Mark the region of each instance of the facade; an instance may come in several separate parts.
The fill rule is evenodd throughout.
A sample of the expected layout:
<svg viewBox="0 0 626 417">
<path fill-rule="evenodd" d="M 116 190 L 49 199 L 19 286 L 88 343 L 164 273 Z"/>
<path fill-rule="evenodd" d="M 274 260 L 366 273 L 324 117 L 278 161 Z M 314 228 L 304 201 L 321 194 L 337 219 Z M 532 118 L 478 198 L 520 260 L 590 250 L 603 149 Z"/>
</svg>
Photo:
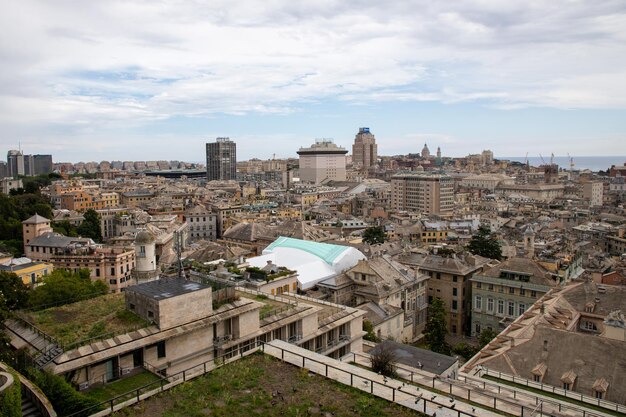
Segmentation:
<svg viewBox="0 0 626 417">
<path fill-rule="evenodd" d="M 136 234 L 134 245 L 135 247 L 135 252 L 136 264 L 133 273 L 136 283 L 140 283 L 152 281 L 158 278 L 158 270 L 156 256 L 156 240 L 153 234 L 145 230 L 143 230 Z"/>
<path fill-rule="evenodd" d="M 21 179 L 14 179 L 10 177 L 6 177 L 8 178 L 2 178 L 0 183 L 1 187 L 1 192 L 4 194 L 9 194 L 11 190 L 16 190 L 19 188 L 23 188 L 23 184 Z"/>
<path fill-rule="evenodd" d="M 297 152 L 299 156 L 299 164 L 300 180 L 304 182 L 309 182 L 317 184 L 330 180 L 337 181 L 346 181 L 346 158 L 347 150 L 338 146 L 328 139 L 321 139 L 308 148 L 302 148 Z"/>
<path fill-rule="evenodd" d="M 443 174 L 411 173 L 401 173 L 393 176 L 391 180 L 391 205 L 392 209 L 413 211 L 425 214 L 430 214 L 451 215 L 454 208 L 454 190 L 453 179 L 447 175 Z"/>
<path fill-rule="evenodd" d="M 623 359 L 626 346 L 626 320 L 621 312 L 626 294 L 626 286 L 599 285 L 592 282 L 583 282 L 552 290 L 533 304 L 465 366 L 464 371 L 468 372 L 479 367 L 510 376 L 515 375 L 517 383 L 559 394 L 569 391 L 585 396 L 584 401 L 588 403 L 602 399 L 623 405 L 626 401 L 626 363 Z"/>
<path fill-rule="evenodd" d="M 7 168 L 9 177 L 16 178 L 20 175 L 25 175 L 24 158 L 23 152 L 19 150 L 9 150 L 7 154 Z"/>
<path fill-rule="evenodd" d="M 555 276 L 533 260 L 525 258 L 512 258 L 496 266 L 476 274 L 471 278 L 472 296 L 471 321 L 472 319 L 471 336 L 478 336 L 482 330 L 488 328 L 499 332 L 527 310 L 535 301 L 544 295 L 559 283 Z"/>
<path fill-rule="evenodd" d="M 583 198 L 588 201 L 590 206 L 594 207 L 603 206 L 603 183 L 598 181 L 594 182 L 587 182 L 583 183 L 582 188 L 583 194 Z"/>
<path fill-rule="evenodd" d="M 214 241 L 217 237 L 217 214 L 212 212 L 202 205 L 198 205 L 185 212 L 185 218 L 189 226 L 189 236 L 191 241 L 204 240 Z"/>
<path fill-rule="evenodd" d="M 225 137 L 216 138 L 216 142 L 208 143 L 206 145 L 206 158 L 207 180 L 209 181 L 220 180 L 236 180 L 236 143 Z"/>
<path fill-rule="evenodd" d="M 45 276 L 49 275 L 54 269 L 52 263 L 40 262 L 34 262 L 28 258 L 16 258 L 0 264 L 0 271 L 2 271 L 14 273 L 20 277 L 25 285 L 32 287 L 36 286 L 43 280 Z"/>
<path fill-rule="evenodd" d="M 45 369 L 55 374 L 64 375 L 81 389 L 100 385 L 144 369 L 151 372 L 166 376 L 200 365 L 212 366 L 214 359 L 226 360 L 241 355 L 263 342 L 283 340 L 304 348 L 336 359 L 347 356 L 351 352 L 362 352 L 362 318 L 365 313 L 357 309 L 331 304 L 321 304 L 310 298 L 289 294 L 289 298 L 268 296 L 268 304 L 254 291 L 231 287 L 213 291 L 210 285 L 174 278 L 168 278 L 141 284 L 127 288 L 124 294 L 126 310 L 144 319 L 148 324 L 142 329 L 62 352 L 45 364 Z M 20 322 L 8 321 L 13 344 L 36 352 L 36 347 L 29 343 L 30 334 Z"/>
<path fill-rule="evenodd" d="M 95 244 L 92 239 L 67 237 L 58 233 L 54 233 L 50 227 L 50 220 L 38 215 L 35 215 L 23 222 L 24 250 L 25 256 L 35 261 L 50 263 L 57 269 L 65 269 L 77 272 L 78 270 L 86 268 L 90 270 L 90 276 L 92 280 L 100 280 L 108 284 L 111 292 L 118 292 L 133 283 L 132 272 L 135 266 L 135 248 L 115 247 L 105 247 Z"/>
<path fill-rule="evenodd" d="M 428 289 L 427 293 L 429 304 L 435 297 L 443 300 L 446 310 L 447 331 L 453 335 L 463 335 L 469 333 L 470 307 L 470 279 L 474 273 L 480 272 L 492 260 L 482 257 L 468 254 L 463 256 L 448 257 L 410 253 L 398 256 L 397 260 L 401 263 L 417 269 L 429 277 L 427 284 Z"/>
<path fill-rule="evenodd" d="M 366 169 L 377 164 L 377 146 L 374 136 L 367 127 L 360 128 L 358 133 L 355 137 L 354 143 L 352 149 L 352 162 L 355 167 Z"/>
</svg>

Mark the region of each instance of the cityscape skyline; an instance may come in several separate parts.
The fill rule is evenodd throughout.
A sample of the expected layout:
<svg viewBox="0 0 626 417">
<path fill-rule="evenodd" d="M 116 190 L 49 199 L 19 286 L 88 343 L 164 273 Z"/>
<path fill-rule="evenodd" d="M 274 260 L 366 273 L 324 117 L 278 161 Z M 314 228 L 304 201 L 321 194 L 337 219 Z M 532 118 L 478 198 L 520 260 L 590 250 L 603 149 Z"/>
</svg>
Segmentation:
<svg viewBox="0 0 626 417">
<path fill-rule="evenodd" d="M 65 162 L 92 159 L 157 159 L 164 154 L 184 160 L 202 160 L 202 143 L 224 135 L 238 142 L 240 159 L 294 156 L 298 148 L 316 138 L 332 137 L 339 146 L 349 147 L 359 126 L 369 126 L 377 137 L 381 156 L 418 152 L 424 142 L 441 147 L 446 156 L 459 156 L 489 148 L 497 155 L 551 154 L 581 156 L 626 154 L 626 84 L 625 5 L 608 1 L 568 3 L 506 3 L 472 2 L 460 5 L 408 2 L 390 7 L 366 1 L 353 8 L 338 2 L 296 4 L 277 2 L 260 8 L 255 2 L 195 4 L 116 2 L 104 4 L 48 4 L 35 0 L 3 5 L 0 17 L 5 33 L 0 49 L 4 64 L 0 74 L 0 144 L 6 149 L 28 148 L 31 153 L 52 153 Z"/>
</svg>

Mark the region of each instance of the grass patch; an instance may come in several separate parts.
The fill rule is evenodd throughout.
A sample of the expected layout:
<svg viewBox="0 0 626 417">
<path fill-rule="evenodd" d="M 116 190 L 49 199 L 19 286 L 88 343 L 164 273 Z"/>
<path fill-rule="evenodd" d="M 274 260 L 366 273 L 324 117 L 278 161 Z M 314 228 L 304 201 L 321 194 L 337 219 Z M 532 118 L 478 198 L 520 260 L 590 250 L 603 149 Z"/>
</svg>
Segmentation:
<svg viewBox="0 0 626 417">
<path fill-rule="evenodd" d="M 124 294 L 107 294 L 99 297 L 41 311 L 29 313 L 30 319 L 42 330 L 53 337 L 63 345 L 68 345 L 83 340 L 110 333 L 119 334 L 141 327 L 147 327 L 149 323 L 133 313 L 125 309 Z"/>
<path fill-rule="evenodd" d="M 160 378 L 153 374 L 147 371 L 142 372 L 90 390 L 84 393 L 86 396 L 98 402 L 103 402 L 137 389 L 149 384 L 160 380 Z M 157 387 L 156 383 L 155 385 L 149 389 L 153 389 Z M 133 393 L 129 398 L 135 394 Z"/>
<path fill-rule="evenodd" d="M 526 391 L 572 404 L 577 406 L 595 410 L 611 415 L 618 416 L 623 416 L 623 414 L 609 409 L 561 395 L 555 393 L 544 391 L 543 390 L 506 380 L 497 378 L 490 375 L 483 375 L 482 378 L 517 388 L 520 390 Z"/>
<path fill-rule="evenodd" d="M 254 354 L 215 370 L 204 376 L 183 384 L 131 407 L 113 414 L 113 416 L 176 417 L 201 416 L 245 416 L 292 417 L 314 415 L 324 415 L 327 411 L 336 416 L 357 417 L 375 417 L 386 416 L 395 417 L 422 416 L 424 415 L 361 391 L 311 373 L 262 354 Z"/>
</svg>

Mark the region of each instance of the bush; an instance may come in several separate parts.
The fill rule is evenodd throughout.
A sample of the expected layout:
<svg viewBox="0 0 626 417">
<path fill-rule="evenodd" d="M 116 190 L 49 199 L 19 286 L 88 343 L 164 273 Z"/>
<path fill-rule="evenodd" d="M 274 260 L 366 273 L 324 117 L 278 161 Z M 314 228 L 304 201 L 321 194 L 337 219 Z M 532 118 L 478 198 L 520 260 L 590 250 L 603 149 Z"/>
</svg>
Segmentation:
<svg viewBox="0 0 626 417">
<path fill-rule="evenodd" d="M 12 385 L 1 393 L 0 394 L 0 415 L 8 417 L 22 417 L 21 398 L 21 386 L 18 373 L 9 368 L 8 371 L 13 377 L 14 381 Z"/>
<path fill-rule="evenodd" d="M 387 343 L 383 343 L 378 345 L 375 349 L 370 352 L 371 370 L 386 376 L 392 377 L 396 377 L 395 366 L 396 358 L 392 347 Z"/>
<path fill-rule="evenodd" d="M 30 368 L 28 371 L 28 377 L 40 388 L 50 401 L 56 412 L 60 415 L 66 415 L 73 414 L 96 405 L 98 402 L 81 393 L 77 392 L 65 379 L 60 376 Z M 91 409 L 83 415 L 90 415 L 97 410 Z"/>
<path fill-rule="evenodd" d="M 478 352 L 477 348 L 468 344 L 464 342 L 461 342 L 457 344 L 452 348 L 453 353 L 462 356 L 465 360 L 469 360 L 472 357 Z"/>
</svg>

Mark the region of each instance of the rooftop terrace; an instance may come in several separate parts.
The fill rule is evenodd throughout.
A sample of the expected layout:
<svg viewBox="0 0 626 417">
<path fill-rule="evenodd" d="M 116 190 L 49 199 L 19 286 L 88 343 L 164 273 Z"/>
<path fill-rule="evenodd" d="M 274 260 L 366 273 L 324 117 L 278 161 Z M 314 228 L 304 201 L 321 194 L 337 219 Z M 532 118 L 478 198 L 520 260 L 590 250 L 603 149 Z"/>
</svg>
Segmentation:
<svg viewBox="0 0 626 417">
<path fill-rule="evenodd" d="M 125 308 L 124 294 L 109 294 L 103 296 L 41 311 L 25 313 L 27 320 L 65 346 L 76 344 L 88 343 L 102 338 L 124 333 L 148 326 L 147 322 Z"/>
</svg>

